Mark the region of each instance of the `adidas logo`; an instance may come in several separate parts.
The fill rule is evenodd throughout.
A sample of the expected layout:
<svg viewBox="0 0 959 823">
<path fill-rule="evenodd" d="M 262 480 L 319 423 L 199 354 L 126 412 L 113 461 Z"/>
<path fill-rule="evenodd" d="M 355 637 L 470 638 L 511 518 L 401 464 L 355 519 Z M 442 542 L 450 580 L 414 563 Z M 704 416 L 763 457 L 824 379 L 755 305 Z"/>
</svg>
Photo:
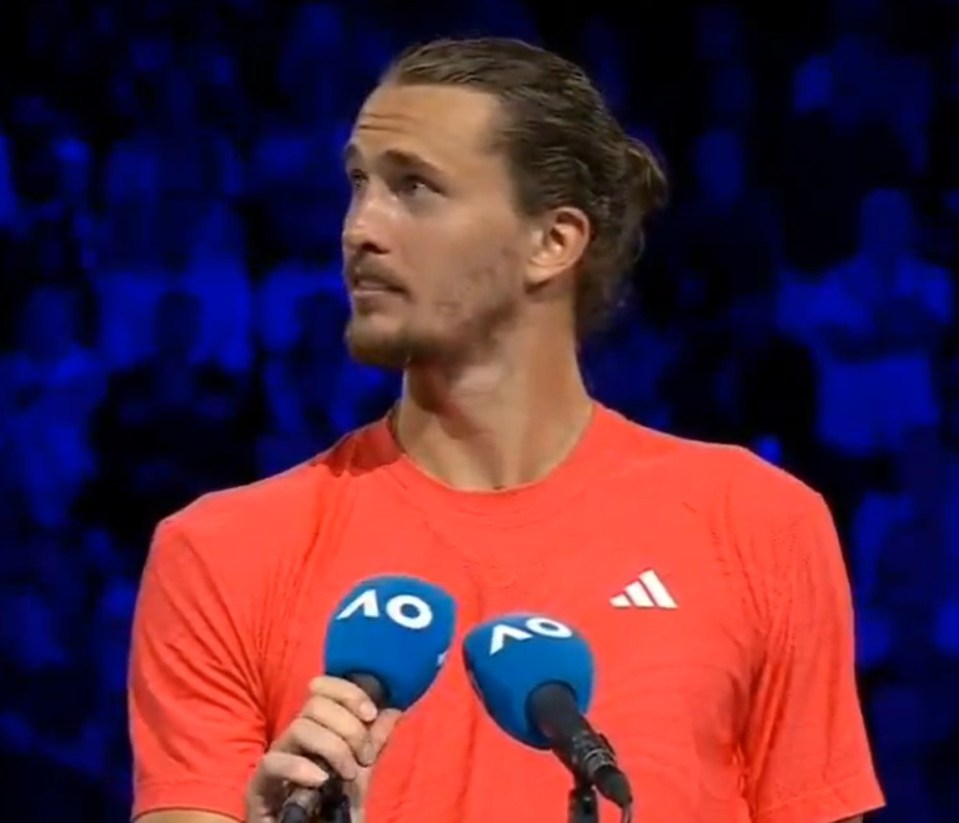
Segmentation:
<svg viewBox="0 0 959 823">
<path fill-rule="evenodd" d="M 626 586 L 624 593 L 618 594 L 611 598 L 610 603 L 614 608 L 651 608 L 674 609 L 678 608 L 677 604 L 656 573 L 652 570 L 647 570 L 639 575 L 637 579 Z"/>
</svg>

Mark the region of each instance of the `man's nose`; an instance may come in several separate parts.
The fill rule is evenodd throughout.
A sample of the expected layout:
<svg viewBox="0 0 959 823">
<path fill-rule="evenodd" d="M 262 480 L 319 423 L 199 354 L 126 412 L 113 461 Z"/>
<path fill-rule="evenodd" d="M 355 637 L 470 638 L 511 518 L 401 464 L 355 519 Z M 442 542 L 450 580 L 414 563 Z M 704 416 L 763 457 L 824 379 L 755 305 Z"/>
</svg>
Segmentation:
<svg viewBox="0 0 959 823">
<path fill-rule="evenodd" d="M 385 252 L 387 248 L 385 218 L 382 207 L 374 198 L 368 195 L 360 202 L 352 204 L 345 218 L 342 236 L 342 241 L 345 251 L 351 255 L 363 251 Z"/>
</svg>

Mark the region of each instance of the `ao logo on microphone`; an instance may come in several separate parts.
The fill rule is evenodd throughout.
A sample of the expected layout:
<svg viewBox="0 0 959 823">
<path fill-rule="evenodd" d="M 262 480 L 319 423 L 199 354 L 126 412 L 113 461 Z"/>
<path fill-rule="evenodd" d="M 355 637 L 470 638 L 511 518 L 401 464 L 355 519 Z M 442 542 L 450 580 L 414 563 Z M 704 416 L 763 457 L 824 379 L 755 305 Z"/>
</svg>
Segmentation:
<svg viewBox="0 0 959 823">
<path fill-rule="evenodd" d="M 508 642 L 530 640 L 537 636 L 549 638 L 563 639 L 573 637 L 573 632 L 569 627 L 555 620 L 544 617 L 531 617 L 524 620 L 521 626 L 502 623 L 492 626 L 489 655 L 494 655 L 503 649 Z"/>
<path fill-rule="evenodd" d="M 398 594 L 388 599 L 383 610 L 389 619 L 402 627 L 413 630 L 421 630 L 430 626 L 433 621 L 433 612 L 428 603 L 415 595 Z M 379 618 L 381 614 L 380 598 L 376 589 L 370 588 L 359 594 L 336 615 L 335 620 L 345 620 L 360 612 L 364 618 Z"/>
</svg>

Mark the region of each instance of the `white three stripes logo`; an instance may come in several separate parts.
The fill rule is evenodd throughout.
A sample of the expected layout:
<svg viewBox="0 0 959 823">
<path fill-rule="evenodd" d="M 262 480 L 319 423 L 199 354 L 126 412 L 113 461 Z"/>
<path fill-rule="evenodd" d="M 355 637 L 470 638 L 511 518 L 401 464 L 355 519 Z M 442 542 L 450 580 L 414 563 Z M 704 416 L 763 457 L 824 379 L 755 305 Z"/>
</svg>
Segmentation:
<svg viewBox="0 0 959 823">
<path fill-rule="evenodd" d="M 638 579 L 626 586 L 624 593 L 614 596 L 610 601 L 611 605 L 617 608 L 653 608 L 676 609 L 677 604 L 656 573 L 652 570 L 647 570 L 638 576 Z"/>
</svg>

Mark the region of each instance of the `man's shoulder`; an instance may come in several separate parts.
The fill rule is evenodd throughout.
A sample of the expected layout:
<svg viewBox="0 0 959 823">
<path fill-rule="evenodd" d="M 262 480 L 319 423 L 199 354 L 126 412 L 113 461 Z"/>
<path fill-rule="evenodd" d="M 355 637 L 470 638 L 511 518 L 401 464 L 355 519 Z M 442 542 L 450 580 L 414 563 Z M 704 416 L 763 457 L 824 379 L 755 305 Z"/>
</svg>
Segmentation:
<svg viewBox="0 0 959 823">
<path fill-rule="evenodd" d="M 753 511 L 767 515 L 794 514 L 819 505 L 820 496 L 816 490 L 789 471 L 771 463 L 743 446 L 728 443 L 698 440 L 649 428 L 627 421 L 622 429 L 620 452 L 627 460 L 637 459 L 647 466 L 659 490 L 682 495 L 691 507 L 719 503 L 747 515 Z"/>
<path fill-rule="evenodd" d="M 693 442 L 690 459 L 699 463 L 706 472 L 705 478 L 723 491 L 735 496 L 743 496 L 762 506 L 784 506 L 788 508 L 801 507 L 818 497 L 817 491 L 791 472 L 767 460 L 744 446 L 717 442 Z"/>
<path fill-rule="evenodd" d="M 793 575 L 798 564 L 806 563 L 814 555 L 827 562 L 830 569 L 839 569 L 832 561 L 837 556 L 835 528 L 828 504 L 817 490 L 793 474 L 741 446 L 727 443 L 701 441 L 646 430 L 641 436 L 656 443 L 661 455 L 660 463 L 645 473 L 646 485 L 665 511 L 682 512 L 684 523 L 690 515 L 700 526 L 694 531 L 702 540 L 696 550 L 707 547 L 721 557 L 727 569 L 737 569 L 752 592 L 764 591 L 780 577 Z"/>
<path fill-rule="evenodd" d="M 348 433 L 327 450 L 304 462 L 274 475 L 249 483 L 206 493 L 165 519 L 159 526 L 160 531 L 177 532 L 199 547 L 227 546 L 240 544 L 277 545 L 315 534 L 336 493 L 337 486 L 351 482 L 376 468 L 362 464 L 358 458 L 368 427 Z"/>
</svg>

